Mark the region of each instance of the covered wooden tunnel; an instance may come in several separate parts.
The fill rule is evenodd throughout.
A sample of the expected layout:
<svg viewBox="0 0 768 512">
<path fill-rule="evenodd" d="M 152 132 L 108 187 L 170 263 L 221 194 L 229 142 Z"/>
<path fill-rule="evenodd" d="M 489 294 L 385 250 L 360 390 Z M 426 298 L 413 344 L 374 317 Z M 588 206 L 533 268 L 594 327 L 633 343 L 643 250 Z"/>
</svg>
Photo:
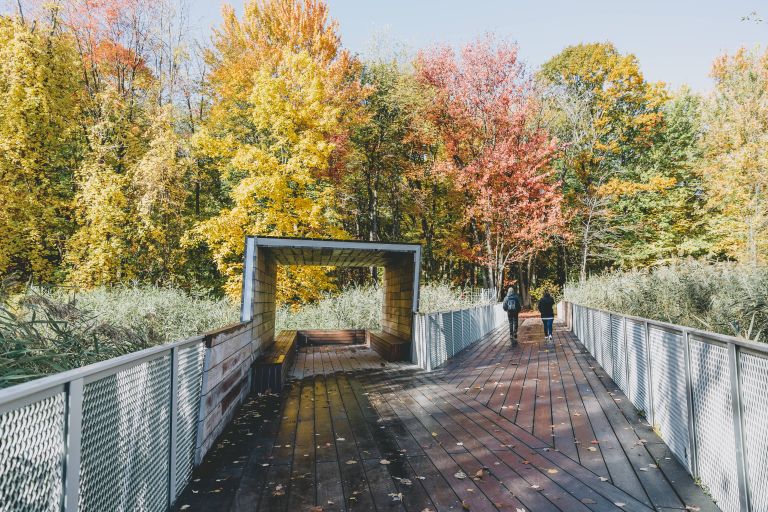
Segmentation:
<svg viewBox="0 0 768 512">
<path fill-rule="evenodd" d="M 393 350 L 391 354 L 381 353 L 386 359 L 410 359 L 413 330 L 413 315 L 418 309 L 421 248 L 419 244 L 409 244 L 285 238 L 247 237 L 245 251 L 241 320 L 252 324 L 252 343 L 263 350 L 269 348 L 275 341 L 275 294 L 278 265 L 304 265 L 350 267 L 384 267 L 384 295 L 381 333 L 371 333 L 371 345 L 379 351 Z M 387 348 L 386 340 L 401 340 L 406 343 L 398 349 Z"/>
</svg>

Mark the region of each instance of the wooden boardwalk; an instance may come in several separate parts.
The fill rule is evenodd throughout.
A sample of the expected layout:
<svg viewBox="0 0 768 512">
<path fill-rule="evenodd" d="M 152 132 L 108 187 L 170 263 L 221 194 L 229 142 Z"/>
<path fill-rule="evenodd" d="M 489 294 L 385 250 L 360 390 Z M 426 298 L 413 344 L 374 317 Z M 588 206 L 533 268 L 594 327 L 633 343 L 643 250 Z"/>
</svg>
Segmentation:
<svg viewBox="0 0 768 512">
<path fill-rule="evenodd" d="M 294 378 L 281 395 L 261 396 L 248 401 L 177 502 L 177 510 L 256 511 L 431 511 L 456 510 L 487 511 L 718 510 L 595 362 L 566 331 L 556 330 L 554 343 L 522 338 L 519 348 L 510 349 L 506 328 L 498 330 L 450 361 L 443 369 L 429 374 L 407 364 L 385 363 L 367 348 L 313 348 L 300 352 L 293 370 Z"/>
</svg>

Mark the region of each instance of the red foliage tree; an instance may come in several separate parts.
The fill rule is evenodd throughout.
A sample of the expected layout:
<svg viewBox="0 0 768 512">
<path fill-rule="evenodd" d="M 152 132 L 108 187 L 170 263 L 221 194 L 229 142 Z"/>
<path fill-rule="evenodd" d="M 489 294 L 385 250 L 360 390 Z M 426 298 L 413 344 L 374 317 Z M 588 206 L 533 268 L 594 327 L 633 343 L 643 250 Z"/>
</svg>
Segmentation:
<svg viewBox="0 0 768 512">
<path fill-rule="evenodd" d="M 437 98 L 431 111 L 432 120 L 441 135 L 446 154 L 438 167 L 440 171 L 449 174 L 466 199 L 464 209 L 470 257 L 485 267 L 488 285 L 501 288 L 509 263 L 524 261 L 550 245 L 563 228 L 560 185 L 554 178 L 550 163 L 558 148 L 554 140 L 536 123 L 538 104 L 523 64 L 519 61 L 517 46 L 487 37 L 465 46 L 458 55 L 449 47 L 438 47 L 420 54 L 417 63 L 420 79 L 434 88 Z"/>
</svg>

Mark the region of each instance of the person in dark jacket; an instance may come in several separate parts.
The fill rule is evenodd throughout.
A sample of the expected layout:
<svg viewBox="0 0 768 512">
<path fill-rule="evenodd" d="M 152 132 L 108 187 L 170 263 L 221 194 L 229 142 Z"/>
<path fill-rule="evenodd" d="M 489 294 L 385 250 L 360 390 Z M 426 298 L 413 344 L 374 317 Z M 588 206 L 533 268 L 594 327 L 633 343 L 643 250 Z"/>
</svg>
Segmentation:
<svg viewBox="0 0 768 512">
<path fill-rule="evenodd" d="M 510 330 L 510 337 L 514 347 L 517 343 L 518 317 L 519 313 L 522 308 L 522 300 L 512 287 L 508 287 L 508 292 L 503 302 L 503 309 L 507 312 Z"/>
<path fill-rule="evenodd" d="M 540 313 L 544 328 L 545 339 L 552 340 L 552 333 L 554 317 L 554 313 L 553 308 L 554 304 L 554 300 L 548 291 L 545 291 L 543 296 L 538 303 L 538 309 Z"/>
</svg>

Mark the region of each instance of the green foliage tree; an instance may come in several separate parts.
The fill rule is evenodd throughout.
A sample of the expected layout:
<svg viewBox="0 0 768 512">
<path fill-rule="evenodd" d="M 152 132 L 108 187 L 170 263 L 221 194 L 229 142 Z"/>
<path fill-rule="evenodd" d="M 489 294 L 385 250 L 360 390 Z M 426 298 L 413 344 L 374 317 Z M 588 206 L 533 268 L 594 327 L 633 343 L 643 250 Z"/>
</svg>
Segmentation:
<svg viewBox="0 0 768 512">
<path fill-rule="evenodd" d="M 615 177 L 599 189 L 600 194 L 612 200 L 610 221 L 617 236 L 614 246 L 616 253 L 616 263 L 623 267 L 640 267 L 669 262 L 681 257 L 706 255 L 711 250 L 711 238 L 707 232 L 706 198 L 700 174 L 702 127 L 702 99 L 684 88 L 662 106 L 663 122 L 656 132 L 651 147 L 629 168 L 621 179 Z"/>
<path fill-rule="evenodd" d="M 623 55 L 610 43 L 590 43 L 568 47 L 543 65 L 537 76 L 538 82 L 544 89 L 548 107 L 548 122 L 564 147 L 558 163 L 563 183 L 566 201 L 572 218 L 571 229 L 579 246 L 579 267 L 581 280 L 586 277 L 588 265 L 591 258 L 614 259 L 616 234 L 609 219 L 612 213 L 610 201 L 600 190 L 612 179 L 624 177 L 651 146 L 662 121 L 661 109 L 666 97 L 662 84 L 650 84 L 644 79 L 635 55 Z"/>
</svg>

